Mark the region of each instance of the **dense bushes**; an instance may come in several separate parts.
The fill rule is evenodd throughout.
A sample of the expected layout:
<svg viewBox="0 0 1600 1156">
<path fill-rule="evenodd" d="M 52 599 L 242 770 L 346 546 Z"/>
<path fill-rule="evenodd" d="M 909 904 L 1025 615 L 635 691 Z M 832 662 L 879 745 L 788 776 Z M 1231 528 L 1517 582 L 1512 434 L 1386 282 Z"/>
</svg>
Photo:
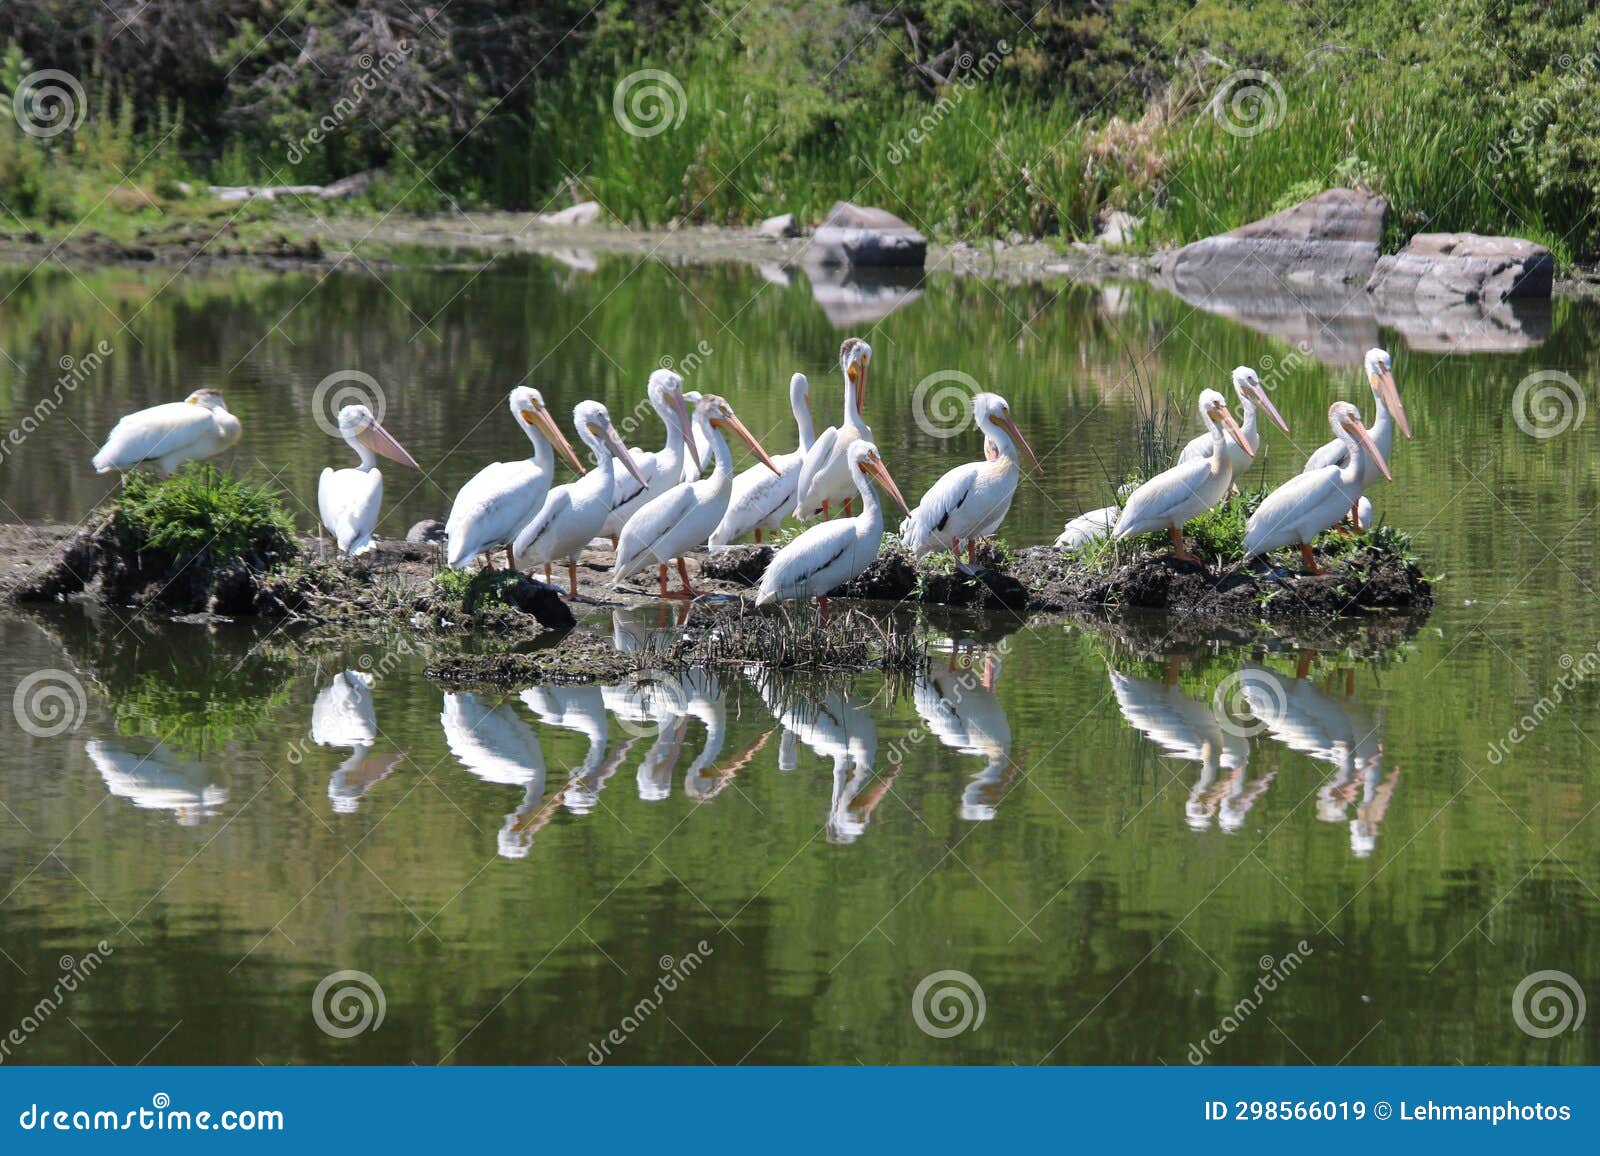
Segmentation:
<svg viewBox="0 0 1600 1156">
<path fill-rule="evenodd" d="M 1147 219 L 1141 243 L 1192 240 L 1334 183 L 1368 183 L 1394 200 L 1396 235 L 1424 228 L 1508 231 L 1543 239 L 1568 259 L 1600 255 L 1600 224 L 1588 212 L 1600 192 L 1600 16 L 1579 0 L 1383 0 L 1333 11 L 1283 0 L 1247 4 L 1177 0 L 857 0 L 682 2 L 461 0 L 437 8 L 407 0 L 312 1 L 286 6 L 266 0 L 183 0 L 126 11 L 59 0 L 15 0 L 0 7 L 0 37 L 12 45 L 3 75 L 9 94 L 28 58 L 81 79 L 90 115 L 71 136 L 40 143 L 0 127 L 0 197 L 23 218 L 72 220 L 82 187 L 112 181 L 156 195 L 178 167 L 225 183 L 317 181 L 384 166 L 370 197 L 383 209 L 482 205 L 531 209 L 592 196 L 624 220 L 742 222 L 785 210 L 813 218 L 838 196 L 883 203 L 942 235 L 1088 235 L 1107 208 L 1127 208 Z M 667 71 L 683 94 L 664 89 L 673 128 L 650 136 L 626 133 L 612 108 L 619 79 L 643 67 Z M 1238 134 L 1226 123 L 1253 110 L 1269 128 Z"/>
</svg>

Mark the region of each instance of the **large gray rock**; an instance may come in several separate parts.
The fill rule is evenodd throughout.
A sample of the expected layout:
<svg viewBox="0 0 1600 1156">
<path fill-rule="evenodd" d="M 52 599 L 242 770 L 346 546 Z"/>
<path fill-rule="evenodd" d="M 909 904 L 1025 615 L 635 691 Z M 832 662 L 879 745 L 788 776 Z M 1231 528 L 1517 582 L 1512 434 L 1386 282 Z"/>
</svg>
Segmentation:
<svg viewBox="0 0 1600 1156">
<path fill-rule="evenodd" d="M 1516 298 L 1550 298 L 1554 273 L 1554 260 L 1548 248 L 1523 239 L 1467 233 L 1416 234 L 1401 252 L 1380 258 L 1366 286 L 1381 306 L 1403 307 L 1405 302 L 1499 302 Z"/>
<path fill-rule="evenodd" d="M 885 210 L 840 201 L 835 204 L 814 233 L 806 252 L 806 263 L 820 266 L 907 267 L 921 268 L 925 264 L 927 239 L 908 223 Z"/>
<path fill-rule="evenodd" d="M 1272 215 L 1229 231 L 1156 256 L 1152 261 L 1157 281 L 1189 300 L 1197 300 L 1228 286 L 1253 285 L 1256 293 L 1275 284 L 1320 288 L 1365 284 L 1375 268 L 1389 204 L 1384 197 L 1364 190 L 1332 189 Z"/>
</svg>

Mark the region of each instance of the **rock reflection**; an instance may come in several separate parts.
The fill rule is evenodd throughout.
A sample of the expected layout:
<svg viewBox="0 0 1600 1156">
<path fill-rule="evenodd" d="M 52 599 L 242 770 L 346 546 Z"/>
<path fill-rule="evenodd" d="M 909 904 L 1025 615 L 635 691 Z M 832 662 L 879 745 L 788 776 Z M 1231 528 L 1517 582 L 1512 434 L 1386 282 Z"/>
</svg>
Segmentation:
<svg viewBox="0 0 1600 1156">
<path fill-rule="evenodd" d="M 467 771 L 486 782 L 524 788 L 523 803 L 507 816 L 497 839 L 499 855 L 512 859 L 526 858 L 536 832 L 549 820 L 549 813 L 539 811 L 546 780 L 546 766 L 536 733 L 509 704 L 491 706 L 474 693 L 446 693 L 440 720 L 449 750 Z"/>
<path fill-rule="evenodd" d="M 136 739 L 131 741 L 115 740 L 90 740 L 85 743 L 85 751 L 112 795 L 129 800 L 139 809 L 172 811 L 181 826 L 195 826 L 213 817 L 229 797 L 226 788 L 209 782 L 210 775 L 202 765 L 184 760 L 164 743 Z"/>
<path fill-rule="evenodd" d="M 984 768 L 967 785 L 962 795 L 961 818 L 970 821 L 993 821 L 997 808 L 1018 768 L 1010 756 L 1012 737 L 1007 715 L 994 690 L 1002 661 L 996 652 L 985 650 L 959 666 L 953 652 L 947 669 L 932 668 L 917 677 L 913 694 L 914 707 L 930 732 L 946 747 L 987 760 Z"/>
<path fill-rule="evenodd" d="M 372 753 L 377 737 L 376 718 L 371 696 L 372 676 L 356 670 L 345 670 L 336 674 L 327 686 L 320 691 L 313 706 L 310 737 L 317 745 L 350 748 L 351 753 L 330 778 L 327 792 L 336 813 L 354 813 L 364 795 L 377 783 L 386 778 L 405 757 L 403 752 L 374 758 Z"/>
</svg>

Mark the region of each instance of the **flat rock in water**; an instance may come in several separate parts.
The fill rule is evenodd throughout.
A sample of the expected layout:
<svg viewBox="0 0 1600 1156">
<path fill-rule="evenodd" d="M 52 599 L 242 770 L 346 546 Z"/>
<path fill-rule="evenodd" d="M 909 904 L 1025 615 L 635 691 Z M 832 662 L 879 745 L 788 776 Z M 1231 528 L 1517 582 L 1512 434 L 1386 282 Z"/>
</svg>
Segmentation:
<svg viewBox="0 0 1600 1156">
<path fill-rule="evenodd" d="M 800 231 L 793 213 L 787 213 L 765 219 L 757 226 L 756 231 L 759 235 L 777 238 L 792 238 L 800 235 Z"/>
<path fill-rule="evenodd" d="M 1378 261 L 1380 242 L 1389 207 L 1385 197 L 1363 190 L 1331 189 L 1258 221 L 1156 256 L 1151 260 L 1158 284 L 1166 284 L 1181 296 L 1202 295 L 1219 286 L 1283 282 L 1291 286 L 1336 286 L 1366 283 Z"/>
<path fill-rule="evenodd" d="M 835 204 L 814 233 L 806 252 L 806 262 L 815 265 L 921 267 L 925 264 L 927 245 L 926 237 L 908 223 L 886 210 L 841 201 Z"/>
<path fill-rule="evenodd" d="M 413 544 L 439 543 L 446 541 L 446 524 L 438 520 L 428 519 L 417 522 L 411 527 L 406 536 L 406 541 Z"/>
<path fill-rule="evenodd" d="M 1496 303 L 1516 298 L 1550 298 L 1555 268 L 1552 253 L 1544 246 L 1520 238 L 1462 233 L 1416 234 L 1401 252 L 1379 259 L 1366 287 L 1380 304 L 1392 305 L 1413 302 L 1459 301 Z"/>
</svg>

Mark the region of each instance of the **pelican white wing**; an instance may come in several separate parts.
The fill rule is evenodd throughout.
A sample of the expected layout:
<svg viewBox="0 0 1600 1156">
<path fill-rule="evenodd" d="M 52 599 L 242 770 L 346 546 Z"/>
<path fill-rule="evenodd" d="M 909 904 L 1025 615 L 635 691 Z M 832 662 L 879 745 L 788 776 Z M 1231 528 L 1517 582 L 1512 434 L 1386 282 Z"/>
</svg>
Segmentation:
<svg viewBox="0 0 1600 1156">
<path fill-rule="evenodd" d="M 175 402 L 155 406 L 123 417 L 112 430 L 105 443 L 92 459 L 96 472 L 126 471 L 143 464 L 154 464 L 168 472 L 187 461 L 208 457 L 220 452 L 239 439 L 240 423 L 231 414 L 188 402 Z"/>
<path fill-rule="evenodd" d="M 1002 462 L 981 461 L 963 464 L 948 471 L 926 493 L 902 524 L 900 535 L 905 547 L 918 557 L 949 546 L 952 540 L 966 541 L 990 536 L 1004 519 L 1015 493 L 1018 471 Z"/>
</svg>

